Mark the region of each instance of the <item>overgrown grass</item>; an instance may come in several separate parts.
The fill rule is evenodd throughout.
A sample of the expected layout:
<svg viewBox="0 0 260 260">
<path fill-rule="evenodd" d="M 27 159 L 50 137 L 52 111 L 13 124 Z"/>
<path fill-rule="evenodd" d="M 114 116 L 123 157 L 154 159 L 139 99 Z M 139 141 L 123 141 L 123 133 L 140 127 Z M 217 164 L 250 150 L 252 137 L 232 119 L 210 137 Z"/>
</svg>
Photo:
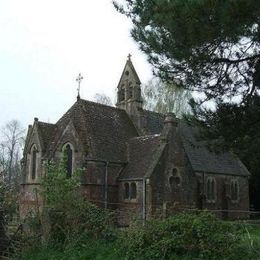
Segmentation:
<svg viewBox="0 0 260 260">
<path fill-rule="evenodd" d="M 241 240 L 240 244 L 238 248 L 239 252 L 239 257 L 241 257 L 237 259 L 260 259 L 260 224 L 252 224 L 242 223 L 238 225 L 240 225 L 243 232 L 241 236 Z"/>
<path fill-rule="evenodd" d="M 52 244 L 32 247 L 15 257 L 14 259 L 34 260 L 35 259 L 40 260 L 59 259 L 63 260 L 90 259 L 106 259 L 110 260 L 125 259 L 132 259 L 127 256 L 127 252 L 122 251 L 120 238 L 114 241 L 106 241 L 98 239 L 89 239 L 89 236 L 79 238 L 72 238 L 63 246 Z M 165 258 L 164 259 L 237 259 L 260 259 L 260 225 L 240 223 L 238 225 L 242 228 L 241 238 L 236 248 L 235 256 L 233 255 L 223 257 L 222 255 L 213 255 L 207 258 L 191 255 L 192 254 L 175 255 L 174 252 Z M 160 255 L 153 258 L 135 258 L 138 259 L 163 259 Z M 126 230 L 121 232 L 127 232 Z"/>
<path fill-rule="evenodd" d="M 114 242 L 107 242 L 100 240 L 92 240 L 86 239 L 85 241 L 81 241 L 81 243 L 75 243 L 72 241 L 64 247 L 57 246 L 53 245 L 37 246 L 31 248 L 14 257 L 14 259 L 29 260 L 58 260 L 56 259 L 63 260 L 81 260 L 92 259 L 101 260 L 105 259 L 112 260 L 123 259 L 119 255 Z"/>
</svg>

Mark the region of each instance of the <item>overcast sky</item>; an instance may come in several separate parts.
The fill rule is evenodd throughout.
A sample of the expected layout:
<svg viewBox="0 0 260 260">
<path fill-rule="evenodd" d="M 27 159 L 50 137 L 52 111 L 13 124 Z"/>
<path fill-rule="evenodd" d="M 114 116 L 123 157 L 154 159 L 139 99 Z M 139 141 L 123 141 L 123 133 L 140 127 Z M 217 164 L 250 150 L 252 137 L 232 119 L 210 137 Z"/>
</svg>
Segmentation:
<svg viewBox="0 0 260 260">
<path fill-rule="evenodd" d="M 39 117 L 40 121 L 55 123 L 76 100 L 77 92 L 77 84 L 75 80 L 79 72 L 83 74 L 84 79 L 81 85 L 81 97 L 89 100 L 93 99 L 95 93 L 104 93 L 114 99 L 116 87 L 125 63 L 128 53 L 132 53 L 132 60 L 140 77 L 141 81 L 145 82 L 152 77 L 151 68 L 147 63 L 145 55 L 138 50 L 138 46 L 130 37 L 131 22 L 124 16 L 116 12 L 110 0 L 97 0 L 93 1 L 79 0 L 8 0 L 0 2 L 0 127 L 13 118 L 20 121 L 24 127 L 33 122 L 33 117 Z"/>
</svg>

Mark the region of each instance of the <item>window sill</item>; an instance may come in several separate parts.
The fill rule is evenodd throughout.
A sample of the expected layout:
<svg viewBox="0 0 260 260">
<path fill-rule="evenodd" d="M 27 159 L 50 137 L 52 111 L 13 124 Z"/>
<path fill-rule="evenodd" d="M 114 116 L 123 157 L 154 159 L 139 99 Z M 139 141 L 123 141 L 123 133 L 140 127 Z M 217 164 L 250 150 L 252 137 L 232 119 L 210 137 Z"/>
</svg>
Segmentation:
<svg viewBox="0 0 260 260">
<path fill-rule="evenodd" d="M 137 201 L 137 199 L 124 199 L 124 202 L 131 203 L 136 203 Z"/>
<path fill-rule="evenodd" d="M 215 204 L 216 202 L 216 200 L 206 200 L 207 203 L 211 204 Z"/>
</svg>

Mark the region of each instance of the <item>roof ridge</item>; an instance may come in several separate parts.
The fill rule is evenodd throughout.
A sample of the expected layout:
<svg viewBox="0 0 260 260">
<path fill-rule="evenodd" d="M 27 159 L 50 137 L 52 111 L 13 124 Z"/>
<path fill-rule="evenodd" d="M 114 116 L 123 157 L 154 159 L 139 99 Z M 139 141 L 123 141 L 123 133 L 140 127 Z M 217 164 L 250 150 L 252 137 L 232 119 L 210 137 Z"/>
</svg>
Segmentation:
<svg viewBox="0 0 260 260">
<path fill-rule="evenodd" d="M 55 126 L 57 124 L 53 123 L 49 123 L 41 121 L 38 121 L 38 124 L 43 124 L 51 126 Z"/>
<path fill-rule="evenodd" d="M 164 116 L 167 116 L 165 114 L 154 111 L 148 110 L 147 109 L 143 109 L 144 112 L 147 112 L 155 114 L 162 116 L 166 117 Z"/>
<path fill-rule="evenodd" d="M 150 137 L 160 137 L 161 134 L 153 134 L 149 135 L 145 135 L 134 137 L 128 140 L 136 139 L 140 139 Z"/>
<path fill-rule="evenodd" d="M 97 102 L 84 99 L 80 99 L 79 102 L 82 101 L 87 103 L 91 103 L 96 105 L 105 107 L 115 110 L 125 111 L 126 110 L 117 107 L 104 104 L 99 103 Z M 77 100 L 76 104 L 78 102 Z"/>
</svg>

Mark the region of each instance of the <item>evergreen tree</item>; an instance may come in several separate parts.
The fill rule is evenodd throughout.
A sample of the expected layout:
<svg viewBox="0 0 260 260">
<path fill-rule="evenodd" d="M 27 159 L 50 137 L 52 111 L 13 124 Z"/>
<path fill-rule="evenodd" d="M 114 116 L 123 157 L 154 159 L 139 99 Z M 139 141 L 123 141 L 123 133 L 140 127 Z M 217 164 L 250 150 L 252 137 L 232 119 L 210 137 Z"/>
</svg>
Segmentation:
<svg viewBox="0 0 260 260">
<path fill-rule="evenodd" d="M 260 21 L 260 9 L 259 0 L 195 0 L 191 1 L 175 0 L 118 0 L 113 2 L 117 10 L 128 16 L 134 22 L 131 34 L 142 50 L 148 55 L 149 61 L 153 66 L 156 74 L 166 80 L 175 80 L 187 88 L 201 91 L 205 94 L 207 99 L 217 99 L 221 101 L 234 98 L 234 96 L 240 96 L 240 101 L 245 101 L 248 97 L 252 97 L 259 89 L 260 75 L 260 35 L 259 31 Z"/>
</svg>

